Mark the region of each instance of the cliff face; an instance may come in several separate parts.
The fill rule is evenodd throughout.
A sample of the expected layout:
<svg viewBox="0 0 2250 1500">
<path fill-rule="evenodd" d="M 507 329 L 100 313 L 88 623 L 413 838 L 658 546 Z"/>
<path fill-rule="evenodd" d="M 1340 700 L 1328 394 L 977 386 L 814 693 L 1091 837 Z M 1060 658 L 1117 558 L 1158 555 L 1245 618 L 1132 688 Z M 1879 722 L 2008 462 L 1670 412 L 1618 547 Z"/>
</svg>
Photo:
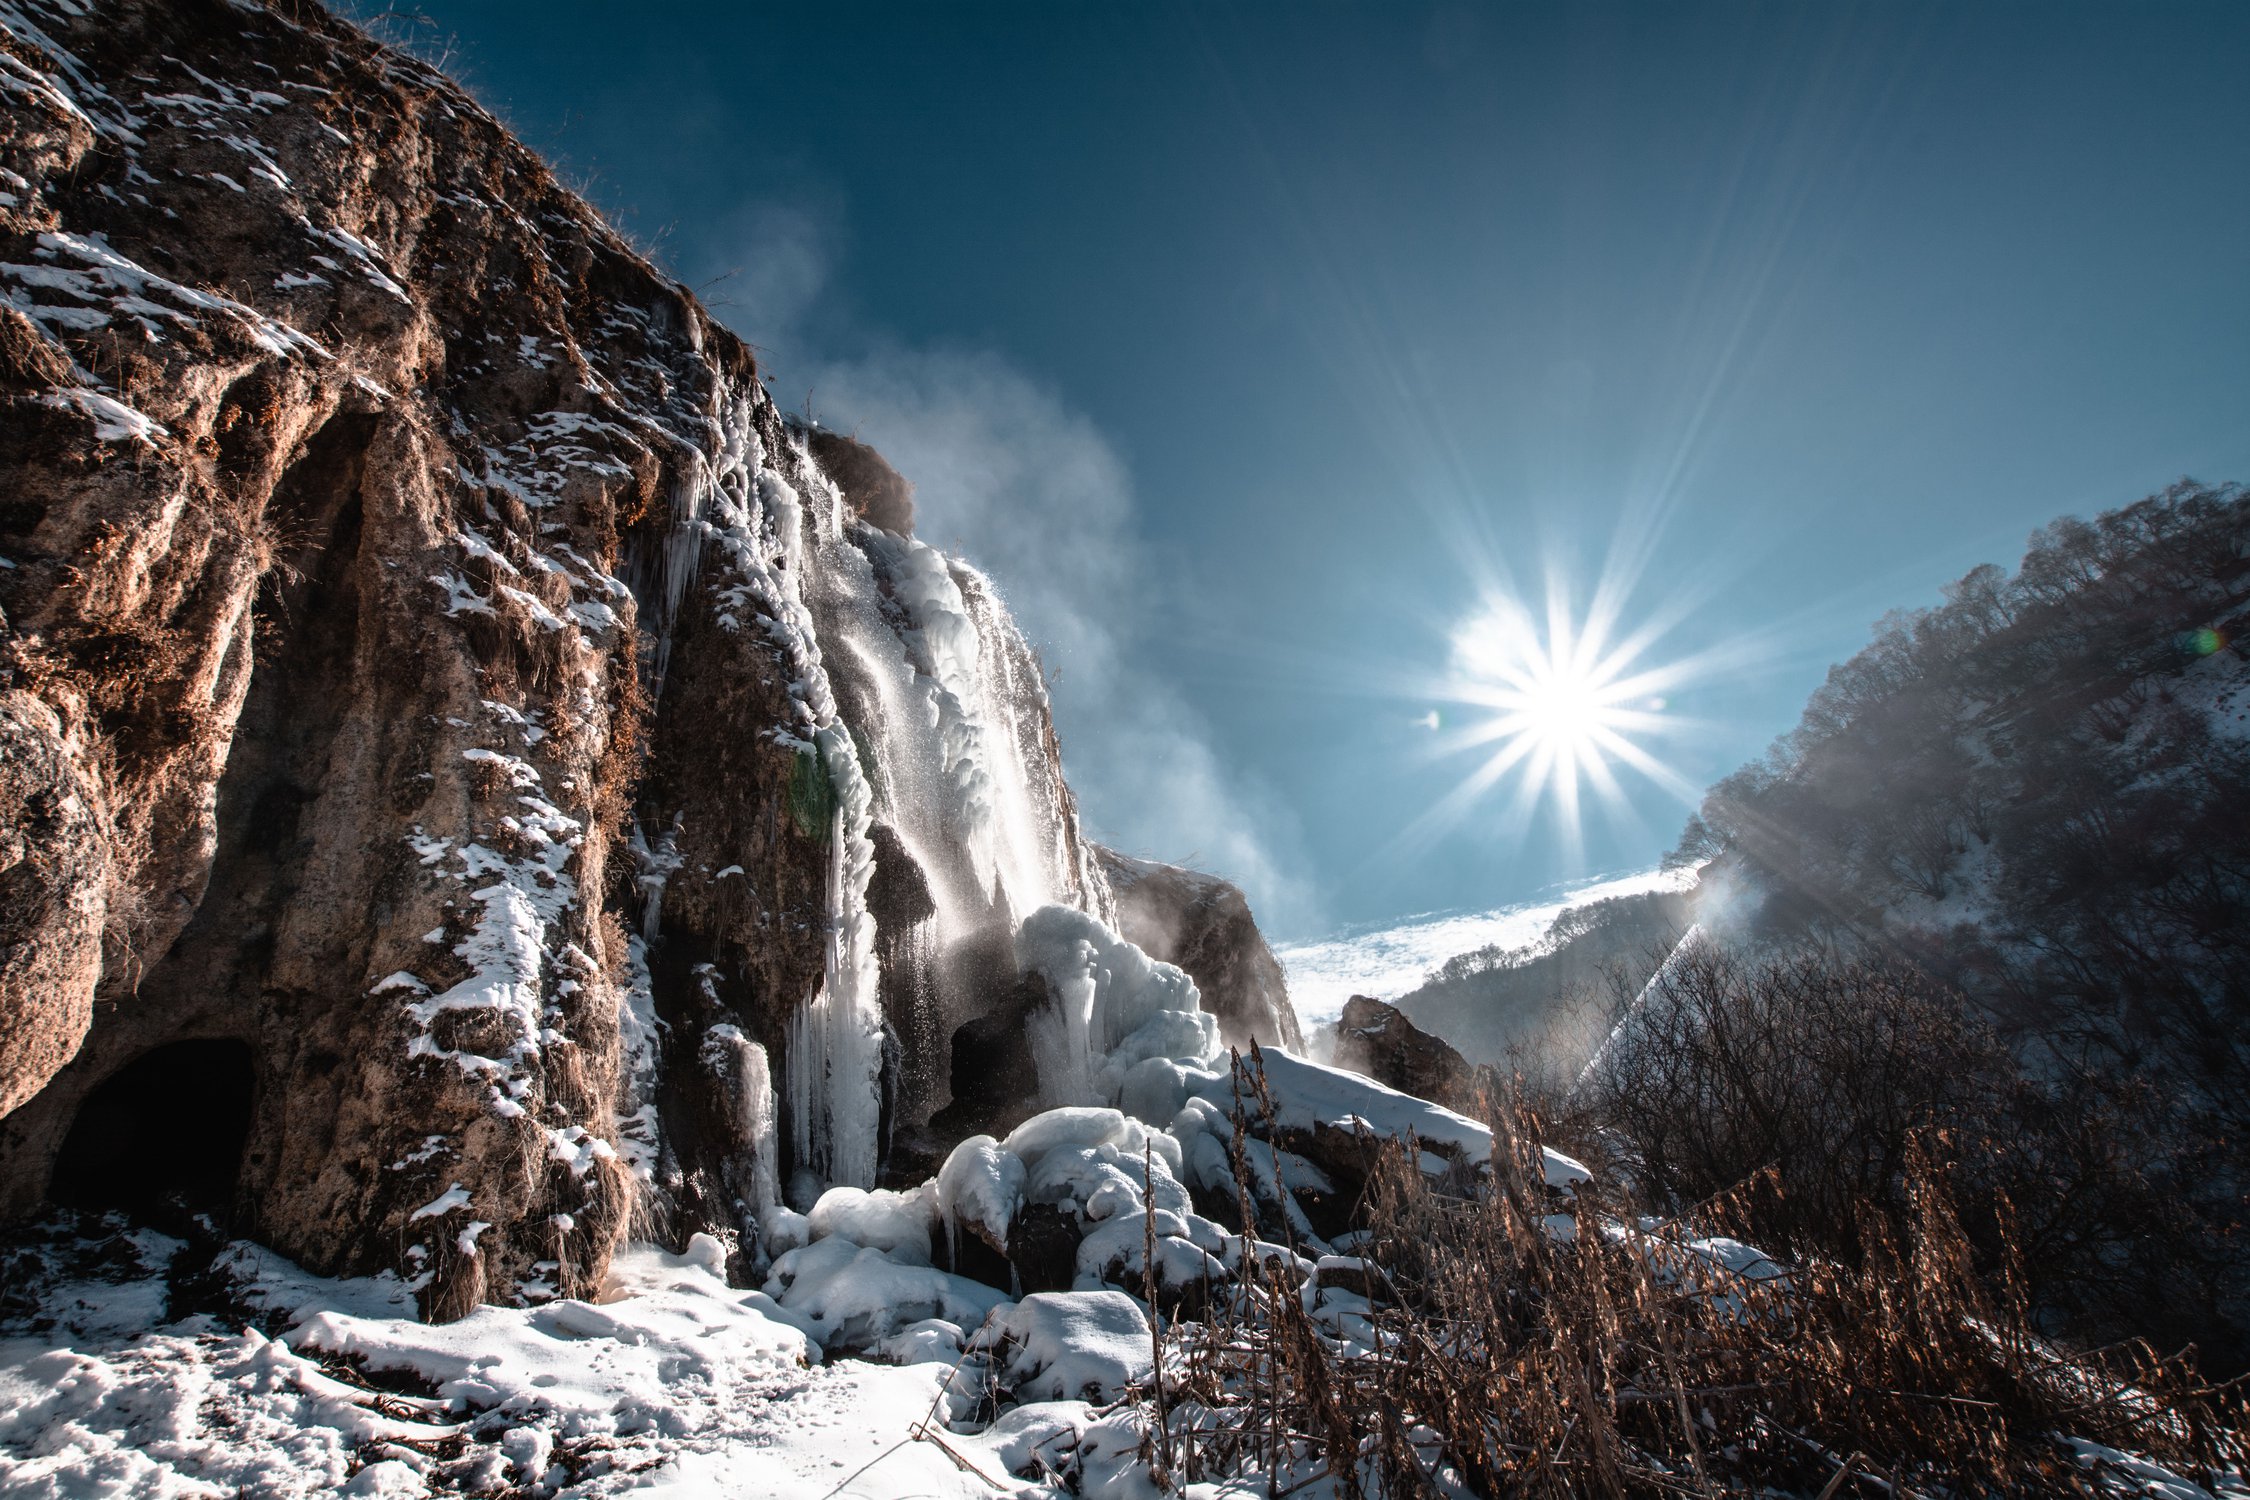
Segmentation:
<svg viewBox="0 0 2250 1500">
<path fill-rule="evenodd" d="M 0 6 L 9 87 L 0 119 L 0 362 L 5 710 L 14 857 L 4 896 L 10 1042 L 0 1088 L 9 1205 L 36 1197 L 86 1090 L 153 1046 L 194 1038 L 239 1040 L 250 1052 L 255 1102 L 238 1197 L 253 1232 L 322 1269 L 409 1263 L 440 1311 L 539 1281 L 574 1290 L 597 1272 L 629 1199 L 616 1140 L 621 998 L 632 988 L 635 815 L 661 809 L 684 830 L 667 854 L 689 870 L 740 866 L 742 893 L 675 894 L 674 919 L 739 960 L 727 980 L 768 1032 L 822 980 L 831 828 L 788 818 L 781 797 L 821 726 L 804 643 L 786 631 L 789 483 L 817 486 L 756 387 L 751 359 L 449 83 L 310 8 Z"/>
<path fill-rule="evenodd" d="M 952 1038 L 1020 987 L 1012 936 L 1025 913 L 1057 903 L 1115 922 L 1108 882 L 1078 830 L 1037 663 L 986 579 L 909 537 L 911 489 L 866 449 L 788 428 L 762 390 L 752 357 L 447 80 L 307 5 L 0 0 L 0 876 L 0 1219 L 58 1200 L 132 1205 L 213 1183 L 236 1228 L 325 1273 L 404 1270 L 430 1313 L 592 1289 L 628 1221 L 665 1240 L 712 1228 L 750 1252 L 776 1202 L 911 1168 L 957 1077 L 987 1086 Z"/>
</svg>

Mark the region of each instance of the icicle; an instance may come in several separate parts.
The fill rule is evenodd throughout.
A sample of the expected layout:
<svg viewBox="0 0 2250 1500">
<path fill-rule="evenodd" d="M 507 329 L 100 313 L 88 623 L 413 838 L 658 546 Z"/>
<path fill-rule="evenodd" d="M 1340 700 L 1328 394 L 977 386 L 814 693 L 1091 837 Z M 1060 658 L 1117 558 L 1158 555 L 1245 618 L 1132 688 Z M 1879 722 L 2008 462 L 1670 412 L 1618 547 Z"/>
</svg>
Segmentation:
<svg viewBox="0 0 2250 1500">
<path fill-rule="evenodd" d="M 767 1050 L 729 1023 L 709 1027 L 703 1041 L 704 1064 L 722 1078 L 731 1080 L 734 1111 L 734 1147 L 738 1164 L 736 1182 L 745 1207 L 759 1221 L 779 1200 L 779 1172 L 774 1099 Z"/>
<path fill-rule="evenodd" d="M 752 1162 L 753 1199 L 751 1204 L 761 1218 L 779 1202 L 779 1167 L 774 1095 L 767 1053 L 761 1044 L 744 1040 L 739 1064 L 743 1088 L 739 1121 L 741 1145 Z"/>
<path fill-rule="evenodd" d="M 831 836 L 828 902 L 831 918 L 821 991 L 791 1019 L 788 1066 L 793 1142 L 798 1163 L 833 1185 L 873 1187 L 879 1164 L 883 1020 L 878 997 L 873 921 L 866 907 L 866 891 L 873 872 L 873 843 L 868 837 L 872 798 L 848 731 L 839 723 L 820 730 L 816 743 L 838 798 Z"/>
</svg>

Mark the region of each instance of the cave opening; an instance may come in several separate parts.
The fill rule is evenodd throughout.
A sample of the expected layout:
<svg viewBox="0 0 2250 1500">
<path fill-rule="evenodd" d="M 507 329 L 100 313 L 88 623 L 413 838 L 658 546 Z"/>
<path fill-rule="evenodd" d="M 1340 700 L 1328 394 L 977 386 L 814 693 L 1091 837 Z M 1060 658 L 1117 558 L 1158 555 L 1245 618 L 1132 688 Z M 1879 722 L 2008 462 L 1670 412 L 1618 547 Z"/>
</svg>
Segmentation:
<svg viewBox="0 0 2250 1500">
<path fill-rule="evenodd" d="M 87 1209 L 122 1209 L 141 1218 L 206 1213 L 223 1221 L 230 1215 L 252 1116 L 255 1075 L 249 1046 L 237 1040 L 192 1040 L 158 1047 L 122 1067 L 87 1094 L 63 1143 L 50 1180 L 49 1199 L 62 1206 Z"/>
</svg>

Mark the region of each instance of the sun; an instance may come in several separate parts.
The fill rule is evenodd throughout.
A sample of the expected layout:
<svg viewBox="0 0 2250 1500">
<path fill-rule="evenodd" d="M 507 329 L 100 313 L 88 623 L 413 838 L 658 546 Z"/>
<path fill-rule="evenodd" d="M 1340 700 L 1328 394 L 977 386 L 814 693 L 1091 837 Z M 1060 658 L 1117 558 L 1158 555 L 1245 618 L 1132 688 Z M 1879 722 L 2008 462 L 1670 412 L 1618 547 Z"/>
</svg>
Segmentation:
<svg viewBox="0 0 2250 1500">
<path fill-rule="evenodd" d="M 1628 664 L 1616 656 L 1602 657 L 1586 633 L 1572 630 L 1567 619 L 1553 621 L 1544 637 L 1519 610 L 1502 606 L 1475 616 L 1456 633 L 1454 655 L 1463 698 L 1495 714 L 1477 730 L 1478 740 L 1501 740 L 1520 756 L 1541 755 L 1564 767 L 1604 753 L 1621 754 L 1630 747 L 1621 732 L 1645 725 L 1649 712 L 1631 705 L 1642 684 L 1623 673 Z"/>
<path fill-rule="evenodd" d="M 1597 608 L 1578 615 L 1560 586 L 1551 588 L 1544 616 L 1536 616 L 1516 598 L 1489 598 L 1452 632 L 1450 667 L 1443 696 L 1469 713 L 1451 712 L 1445 719 L 1460 726 L 1445 735 L 1440 752 L 1479 753 L 1479 761 L 1441 807 L 1445 816 L 1458 815 L 1503 780 L 1516 779 L 1515 815 L 1521 821 L 1542 805 L 1549 806 L 1569 842 L 1578 840 L 1583 792 L 1590 791 L 1615 811 L 1627 802 L 1619 771 L 1632 772 L 1692 802 L 1696 789 L 1651 748 L 1683 727 L 1667 697 L 1688 670 L 1684 663 L 1653 664 L 1645 658 L 1657 630 L 1618 634 L 1612 612 Z"/>
</svg>

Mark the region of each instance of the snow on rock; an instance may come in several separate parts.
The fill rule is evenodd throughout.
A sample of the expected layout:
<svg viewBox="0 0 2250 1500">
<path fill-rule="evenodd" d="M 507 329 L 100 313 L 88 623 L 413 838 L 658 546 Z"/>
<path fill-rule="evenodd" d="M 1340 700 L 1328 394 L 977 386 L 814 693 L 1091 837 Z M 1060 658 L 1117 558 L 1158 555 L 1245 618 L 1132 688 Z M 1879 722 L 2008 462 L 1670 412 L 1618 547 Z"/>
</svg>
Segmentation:
<svg viewBox="0 0 2250 1500">
<path fill-rule="evenodd" d="M 1117 1109 L 1095 1106 L 1064 1106 L 1040 1112 L 1011 1131 L 1001 1145 L 1022 1159 L 1034 1160 L 1052 1149 L 1096 1145 L 1117 1139 L 1126 1130 L 1126 1117 Z"/>
<path fill-rule="evenodd" d="M 1005 1296 L 989 1286 L 928 1267 L 902 1263 L 879 1249 L 862 1247 L 841 1236 L 830 1236 L 783 1255 L 775 1261 L 765 1288 L 781 1307 L 802 1320 L 828 1348 L 868 1350 L 912 1324 L 936 1317 L 966 1327 L 980 1325 L 994 1308 L 1006 1302 Z"/>
<path fill-rule="evenodd" d="M 1024 1169 L 1021 1158 L 988 1135 L 975 1135 L 963 1141 L 949 1154 L 937 1178 L 937 1205 L 946 1226 L 950 1258 L 959 1262 L 959 1229 L 968 1227 L 994 1249 L 1004 1252 L 1014 1220 L 1023 1203 Z"/>
<path fill-rule="evenodd" d="M 618 1254 L 604 1305 L 564 1299 L 529 1310 L 481 1307 L 459 1321 L 437 1326 L 323 1310 L 304 1319 L 289 1336 L 293 1346 L 345 1358 L 371 1373 L 409 1374 L 432 1387 L 447 1413 L 492 1412 L 525 1419 L 535 1417 L 566 1438 L 644 1428 L 685 1432 L 693 1419 L 681 1415 L 679 1391 L 691 1387 L 716 1400 L 760 1375 L 793 1370 L 821 1356 L 802 1319 L 790 1316 L 762 1293 L 730 1289 L 723 1280 L 724 1249 L 699 1235 L 684 1256 L 641 1245 Z"/>
<path fill-rule="evenodd" d="M 1246 1074 L 1261 1076 L 1273 1104 L 1275 1125 L 1285 1130 L 1310 1132 L 1323 1127 L 1401 1139 L 1412 1137 L 1427 1147 L 1475 1164 L 1490 1160 L 1492 1135 L 1486 1126 L 1435 1104 L 1396 1091 L 1356 1073 L 1319 1064 L 1272 1049 L 1261 1049 L 1256 1058 L 1243 1061 Z M 1221 1074 L 1198 1086 L 1196 1094 L 1230 1112 L 1236 1096 L 1231 1078 Z M 1244 1092 L 1249 1095 L 1252 1079 L 1245 1078 Z"/>
<path fill-rule="evenodd" d="M 1200 1220 L 1191 1213 L 1158 1208 L 1153 1214 L 1137 1205 L 1100 1222 L 1078 1245 L 1076 1264 L 1078 1289 L 1089 1290 L 1105 1285 L 1130 1287 L 1137 1296 L 1146 1286 L 1146 1270 L 1153 1250 L 1157 1288 L 1173 1293 L 1227 1282 L 1240 1258 L 1231 1263 L 1196 1240 L 1216 1238 L 1220 1250 L 1236 1244 L 1236 1238 L 1208 1220 Z"/>
<path fill-rule="evenodd" d="M 974 1347 L 995 1354 L 999 1378 L 1018 1400 L 1049 1401 L 1069 1399 L 1102 1402 L 1119 1400 L 1133 1384 L 1146 1380 L 1153 1369 L 1153 1345 L 1149 1323 L 1139 1303 L 1114 1289 L 1031 1294 L 1008 1309 L 979 1334 Z"/>
<path fill-rule="evenodd" d="M 933 1361 L 952 1364 L 959 1360 L 968 1338 L 967 1331 L 959 1324 L 943 1318 L 929 1318 L 916 1321 L 877 1341 L 869 1352 L 876 1357 L 891 1363 L 910 1364 Z"/>
<path fill-rule="evenodd" d="M 1145 1179 L 1170 1186 L 1157 1189 L 1160 1197 L 1184 1192 L 1177 1183 L 1183 1159 L 1177 1139 L 1111 1108 L 1071 1106 L 1041 1112 L 1017 1127 L 1000 1145 L 1023 1163 L 1025 1200 L 1069 1204 L 1091 1219 L 1105 1218 L 1115 1208 L 1098 1208 L 1096 1203 L 1139 1207 Z"/>
<path fill-rule="evenodd" d="M 824 1192 L 807 1216 L 809 1236 L 815 1241 L 836 1237 L 869 1249 L 880 1250 L 901 1263 L 927 1267 L 931 1261 L 932 1230 L 937 1190 L 926 1182 L 922 1187 L 904 1192 L 837 1187 Z"/>
<path fill-rule="evenodd" d="M 1151 1151 L 1145 1156 L 1128 1156 L 1113 1145 L 1058 1149 L 1044 1154 L 1027 1176 L 1025 1188 L 1028 1201 L 1050 1203 L 1067 1208 L 1086 1221 L 1096 1222 L 1141 1208 L 1147 1198 L 1155 1198 L 1157 1206 L 1184 1213 L 1191 1207 L 1188 1192 L 1174 1177 L 1165 1158 Z"/>
<path fill-rule="evenodd" d="M 578 885 L 567 869 L 584 843 L 584 825 L 544 798 L 540 772 L 525 759 L 476 746 L 462 752 L 462 758 L 490 771 L 515 792 L 518 811 L 499 819 L 510 855 L 479 842 L 430 839 L 417 827 L 410 838 L 425 864 L 441 864 L 450 855 L 462 868 L 440 873 L 465 887 L 482 911 L 470 932 L 452 950 L 470 969 L 468 976 L 439 993 L 409 971 L 391 974 L 369 993 L 404 992 L 411 1029 L 407 1054 L 443 1060 L 484 1088 L 491 1113 L 507 1119 L 525 1118 L 539 1102 L 544 1050 L 570 1040 L 551 1023 L 548 991 L 561 983 L 577 983 L 572 967 L 592 967 L 565 944 L 558 954 L 550 937 L 579 899 Z M 440 1042 L 440 1019 L 459 1012 L 480 1012 L 499 1023 L 482 1048 Z"/>
<path fill-rule="evenodd" d="M 1583 1163 L 1550 1149 L 1542 1148 L 1544 1181 L 1549 1188 L 1574 1193 L 1579 1186 L 1593 1182 L 1593 1174 Z"/>
</svg>

